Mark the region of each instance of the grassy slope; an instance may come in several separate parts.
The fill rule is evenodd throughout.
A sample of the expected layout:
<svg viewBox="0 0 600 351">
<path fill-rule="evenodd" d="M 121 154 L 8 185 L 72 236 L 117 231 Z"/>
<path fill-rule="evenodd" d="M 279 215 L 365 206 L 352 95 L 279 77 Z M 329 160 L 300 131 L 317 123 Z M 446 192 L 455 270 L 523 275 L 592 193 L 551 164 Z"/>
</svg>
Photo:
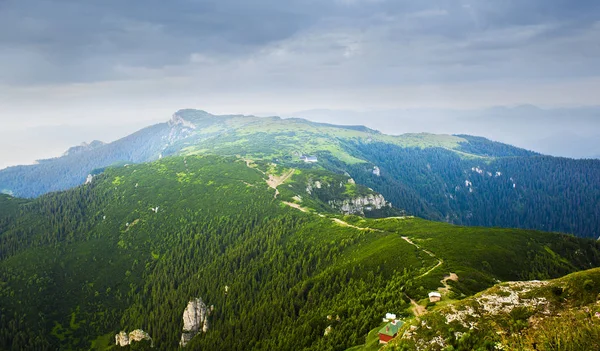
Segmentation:
<svg viewBox="0 0 600 351">
<path fill-rule="evenodd" d="M 575 270 L 595 267 L 600 259 L 596 252 L 598 242 L 591 239 L 580 239 L 566 235 L 527 230 L 457 226 L 414 218 L 363 219 L 358 217 L 348 217 L 349 221 L 358 226 L 374 228 L 398 233 L 410 237 L 413 241 L 442 259 L 445 263 L 418 283 L 429 285 L 438 283 L 449 271 L 459 275 L 460 279 L 458 283 L 452 283 L 457 293 L 470 294 L 490 286 L 497 280 L 545 279 L 559 277 Z M 582 240 L 586 243 L 580 251 L 576 248 Z"/>
<path fill-rule="evenodd" d="M 375 351 L 379 350 L 381 346 L 379 343 L 379 336 L 378 331 L 387 323 L 382 323 L 382 324 L 371 330 L 367 335 L 365 339 L 365 344 L 352 347 L 346 350 L 349 351 Z"/>
<path fill-rule="evenodd" d="M 222 155 L 233 155 L 242 153 L 246 156 L 252 156 L 256 158 L 284 158 L 289 157 L 294 153 L 317 154 L 323 152 L 329 153 L 341 161 L 350 164 L 366 162 L 354 156 L 344 147 L 344 143 L 350 141 L 363 141 L 384 142 L 406 147 L 441 147 L 458 150 L 460 143 L 467 140 L 456 136 L 421 133 L 396 136 L 386 135 L 367 128 L 355 128 L 314 123 L 301 119 L 260 118 L 248 116 L 213 116 L 210 120 L 213 124 L 204 128 L 197 128 L 193 136 L 179 143 L 183 147 L 182 154 L 201 154 L 214 153 Z M 198 122 L 194 117 L 194 112 L 190 111 L 185 118 Z M 214 137 L 204 140 L 206 136 L 214 133 Z"/>
</svg>

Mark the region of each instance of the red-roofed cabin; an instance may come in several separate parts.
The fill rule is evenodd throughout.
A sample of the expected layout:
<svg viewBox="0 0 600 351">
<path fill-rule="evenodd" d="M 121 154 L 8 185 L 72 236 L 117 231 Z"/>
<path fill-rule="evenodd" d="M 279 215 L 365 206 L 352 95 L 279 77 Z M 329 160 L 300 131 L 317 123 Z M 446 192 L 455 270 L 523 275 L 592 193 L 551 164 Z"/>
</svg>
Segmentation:
<svg viewBox="0 0 600 351">
<path fill-rule="evenodd" d="M 385 326 L 381 329 L 379 331 L 379 343 L 382 344 L 386 344 L 395 337 L 397 336 L 399 330 L 402 326 L 404 323 L 401 321 L 393 320 L 395 321 L 390 322 Z"/>
</svg>

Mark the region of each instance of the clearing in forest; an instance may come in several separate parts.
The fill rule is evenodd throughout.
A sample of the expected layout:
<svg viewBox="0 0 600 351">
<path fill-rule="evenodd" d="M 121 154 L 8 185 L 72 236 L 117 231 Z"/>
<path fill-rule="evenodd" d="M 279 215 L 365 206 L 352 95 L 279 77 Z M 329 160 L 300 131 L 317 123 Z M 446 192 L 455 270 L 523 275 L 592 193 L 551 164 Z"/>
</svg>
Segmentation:
<svg viewBox="0 0 600 351">
<path fill-rule="evenodd" d="M 280 176 L 277 176 L 270 174 L 268 180 L 266 181 L 269 186 L 270 187 L 274 189 L 275 189 L 275 193 L 274 198 L 275 196 L 276 198 L 279 193 L 277 189 L 278 186 L 282 184 L 286 181 L 292 176 L 295 171 L 296 170 L 292 168 L 286 173 Z"/>
</svg>

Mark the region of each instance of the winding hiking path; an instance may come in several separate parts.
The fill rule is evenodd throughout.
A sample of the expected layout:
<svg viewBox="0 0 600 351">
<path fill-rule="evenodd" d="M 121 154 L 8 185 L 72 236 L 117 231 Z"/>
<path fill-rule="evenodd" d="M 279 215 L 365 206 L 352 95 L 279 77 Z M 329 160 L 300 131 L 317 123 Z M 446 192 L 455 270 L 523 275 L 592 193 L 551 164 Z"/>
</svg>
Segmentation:
<svg viewBox="0 0 600 351">
<path fill-rule="evenodd" d="M 307 212 L 309 212 L 306 208 L 302 207 L 298 204 L 285 201 L 282 201 L 284 204 L 291 207 L 299 210 L 306 213 Z"/>
<path fill-rule="evenodd" d="M 415 278 L 420 278 L 424 277 L 428 275 L 437 268 L 441 265 L 443 264 L 443 260 L 442 260 L 437 257 L 431 252 L 427 250 L 422 248 L 407 237 L 403 235 L 402 239 L 403 239 L 410 244 L 421 250 L 426 253 L 431 257 L 439 261 L 438 262 L 434 267 L 433 267 L 426 272 L 422 274 Z"/>
<path fill-rule="evenodd" d="M 450 272 L 450 274 L 446 276 L 440 281 L 444 287 L 440 288 L 438 288 L 438 291 L 441 293 L 446 294 L 450 291 L 450 287 L 448 284 L 448 280 L 457 281 L 458 281 L 459 278 L 457 274 L 455 273 Z"/>
<path fill-rule="evenodd" d="M 411 245 L 424 252 L 438 261 L 437 264 L 424 273 L 414 278 L 417 279 L 427 276 L 437 268 L 443 264 L 443 260 L 434 255 L 432 252 L 421 247 L 415 243 L 409 238 L 405 236 L 400 237 Z M 346 222 L 338 218 L 330 218 L 333 222 L 339 225 L 352 228 L 363 231 L 367 231 L 384 232 L 384 230 L 366 227 L 359 227 Z M 427 313 L 426 307 L 421 305 L 405 293 L 403 294 L 409 299 L 412 306 L 412 312 L 417 317 Z M 449 292 L 449 287 L 447 283 L 448 280 L 458 280 L 458 276 L 454 273 L 451 273 L 440 281 L 444 286 L 444 288 L 440 288 L 440 291 Z M 294 203 L 284 202 L 284 204 L 302 211 L 306 212 L 307 210 L 299 205 Z M 324 217 L 320 213 L 319 216 Z"/>
<path fill-rule="evenodd" d="M 411 239 L 405 236 L 401 236 L 403 240 L 419 249 L 438 261 L 437 264 L 424 273 L 416 277 L 417 279 L 424 277 L 428 275 L 437 268 L 443 264 L 443 260 L 442 260 L 436 256 L 430 251 L 422 248 L 418 245 L 414 243 Z M 363 231 L 367 231 L 384 232 L 384 230 L 367 227 L 359 227 L 346 222 L 338 218 L 332 218 L 331 220 L 336 223 L 342 226 L 350 227 L 355 229 Z M 450 273 L 450 276 L 442 281 L 442 282 L 447 289 L 447 284 L 446 282 L 448 279 L 453 280 L 457 280 L 458 278 L 455 273 Z M 283 202 L 289 206 L 298 209 L 304 212 L 307 212 L 306 209 L 301 207 L 300 205 L 287 202 Z"/>
<path fill-rule="evenodd" d="M 383 230 L 365 227 L 359 227 L 348 223 L 340 219 L 336 218 L 332 218 L 331 220 L 336 223 L 342 226 L 350 227 L 355 229 L 363 231 L 367 231 L 384 232 Z"/>
<path fill-rule="evenodd" d="M 438 260 L 437 264 L 424 273 L 416 277 L 415 279 L 419 279 L 428 275 L 436 269 L 443 264 L 443 260 L 440 259 L 428 250 L 422 248 L 418 245 L 413 242 L 410 238 L 404 236 L 401 238 L 408 243 L 414 246 L 418 249 L 424 252 L 434 259 Z M 413 308 L 412 310 L 414 315 L 417 317 L 422 315 L 426 313 L 427 311 L 425 307 L 417 303 L 416 301 L 406 294 L 405 295 L 410 301 Z M 443 281 L 445 288 L 449 287 L 444 282 Z"/>
<path fill-rule="evenodd" d="M 405 236 L 400 237 L 410 244 L 421 250 L 430 256 L 438 261 L 437 264 L 424 273 L 416 277 L 417 279 L 424 277 L 428 275 L 437 268 L 443 264 L 443 260 L 440 259 L 428 250 L 422 248 L 418 245 L 414 243 L 411 239 Z M 359 227 L 348 223 L 342 220 L 337 218 L 333 218 L 332 221 L 343 226 L 345 226 L 364 231 L 367 230 L 379 232 L 384 232 L 383 230 L 366 227 Z M 445 280 L 442 283 L 447 287 Z M 452 272 L 450 276 L 451 278 L 453 273 L 455 277 L 456 275 Z"/>
<path fill-rule="evenodd" d="M 422 315 L 426 313 L 427 311 L 425 307 L 419 304 L 409 296 L 406 293 L 405 295 L 410 301 L 412 306 L 413 306 L 412 310 L 413 314 L 417 317 Z"/>
</svg>

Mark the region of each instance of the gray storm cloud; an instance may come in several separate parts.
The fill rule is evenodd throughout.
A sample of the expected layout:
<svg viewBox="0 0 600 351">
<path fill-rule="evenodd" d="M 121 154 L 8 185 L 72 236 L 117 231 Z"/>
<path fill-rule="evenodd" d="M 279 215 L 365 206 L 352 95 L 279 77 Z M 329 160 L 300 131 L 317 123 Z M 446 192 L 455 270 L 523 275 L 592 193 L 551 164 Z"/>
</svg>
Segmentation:
<svg viewBox="0 0 600 351">
<path fill-rule="evenodd" d="M 598 14 L 600 7 L 597 1 L 438 1 L 293 0 L 284 2 L 268 0 L 172 1 L 116 1 L 88 2 L 61 0 L 10 1 L 0 2 L 0 62 L 4 68 L 0 73 L 0 83 L 23 85 L 50 83 L 90 82 L 151 77 L 159 73 L 169 75 L 192 69 L 202 69 L 208 61 L 224 66 L 264 60 L 247 68 L 257 75 L 264 73 L 278 75 L 280 66 L 308 70 L 313 67 L 330 69 L 334 78 L 337 70 L 357 73 L 352 77 L 357 81 L 404 81 L 469 80 L 526 77 L 556 77 L 597 74 L 599 70 L 593 61 L 600 55 Z"/>
</svg>

